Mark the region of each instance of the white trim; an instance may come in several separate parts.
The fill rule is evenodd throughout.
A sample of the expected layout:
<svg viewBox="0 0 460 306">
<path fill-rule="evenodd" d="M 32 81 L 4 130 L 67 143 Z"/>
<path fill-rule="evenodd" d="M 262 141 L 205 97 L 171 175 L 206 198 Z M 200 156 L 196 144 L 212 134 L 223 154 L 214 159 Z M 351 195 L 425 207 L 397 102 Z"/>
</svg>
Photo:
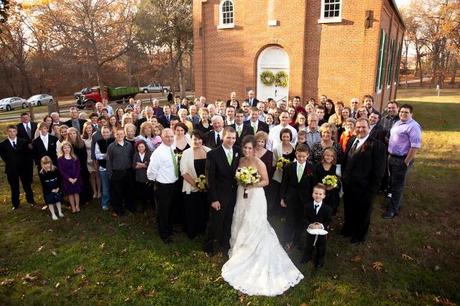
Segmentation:
<svg viewBox="0 0 460 306">
<path fill-rule="evenodd" d="M 343 5 L 342 0 L 338 0 L 339 2 L 339 16 L 331 17 L 325 17 L 325 4 L 326 6 L 325 0 L 321 0 L 321 5 L 320 18 L 318 19 L 318 23 L 337 23 L 342 22 L 342 7 Z"/>
<path fill-rule="evenodd" d="M 221 0 L 219 6 L 219 23 L 217 27 L 219 29 L 228 29 L 235 28 L 235 10 L 234 1 L 232 0 Z M 233 23 L 223 23 L 223 6 L 227 1 L 231 2 L 232 8 L 232 12 L 231 10 L 232 16 Z"/>
</svg>

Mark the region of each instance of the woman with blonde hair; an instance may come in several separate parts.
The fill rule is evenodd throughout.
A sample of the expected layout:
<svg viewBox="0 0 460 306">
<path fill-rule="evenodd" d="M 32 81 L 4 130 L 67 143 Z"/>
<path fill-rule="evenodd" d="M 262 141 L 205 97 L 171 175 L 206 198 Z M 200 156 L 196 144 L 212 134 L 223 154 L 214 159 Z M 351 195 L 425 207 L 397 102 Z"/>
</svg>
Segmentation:
<svg viewBox="0 0 460 306">
<path fill-rule="evenodd" d="M 90 122 L 85 122 L 83 129 L 83 133 L 81 137 L 85 145 L 87 155 L 86 164 L 89 174 L 89 180 L 92 190 L 93 194 L 93 198 L 100 198 L 101 194 L 101 189 L 99 177 L 99 173 L 96 168 L 95 163 L 91 158 L 92 137 L 93 133 L 93 128 Z"/>
<path fill-rule="evenodd" d="M 74 153 L 71 143 L 67 141 L 64 141 L 61 146 L 58 159 L 58 167 L 61 177 L 63 181 L 63 188 L 64 194 L 68 196 L 70 204 L 71 204 L 72 212 L 76 213 L 80 211 L 80 198 L 79 194 L 82 190 L 82 183 L 80 173 L 80 163 L 78 159 Z"/>
<path fill-rule="evenodd" d="M 130 112 L 126 112 L 128 113 L 123 114 L 121 122 L 121 126 L 124 128 L 126 124 L 130 123 L 131 125 L 133 122 L 132 114 Z"/>
<path fill-rule="evenodd" d="M 141 140 L 145 142 L 147 146 L 147 149 L 152 153 L 161 142 L 161 137 L 159 136 L 154 135 L 154 125 L 151 123 L 147 121 L 148 122 L 143 122 L 140 127 L 140 133 L 136 138 L 136 142 L 140 141 Z"/>
<path fill-rule="evenodd" d="M 178 112 L 179 122 L 180 122 L 186 125 L 188 129 L 190 135 L 193 130 L 193 123 L 187 119 L 188 112 L 187 109 L 179 109 Z"/>
<path fill-rule="evenodd" d="M 320 128 L 321 141 L 313 145 L 311 149 L 311 153 L 312 159 L 315 163 L 320 163 L 322 159 L 324 149 L 331 147 L 335 149 L 337 156 L 337 164 L 341 164 L 343 152 L 337 140 L 337 129 L 334 123 L 323 123 Z"/>
</svg>

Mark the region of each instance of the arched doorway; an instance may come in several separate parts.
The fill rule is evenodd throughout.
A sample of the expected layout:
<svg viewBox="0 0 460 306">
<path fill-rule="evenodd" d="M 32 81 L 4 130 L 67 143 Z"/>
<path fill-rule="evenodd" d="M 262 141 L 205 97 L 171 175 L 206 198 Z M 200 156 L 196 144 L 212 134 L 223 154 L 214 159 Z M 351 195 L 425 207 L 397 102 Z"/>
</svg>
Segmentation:
<svg viewBox="0 0 460 306">
<path fill-rule="evenodd" d="M 257 60 L 257 98 L 263 100 L 268 98 L 272 98 L 276 101 L 284 99 L 288 100 L 289 92 L 289 56 L 283 48 L 279 46 L 270 46 L 261 51 Z M 265 80 L 261 80 L 263 76 Z"/>
</svg>

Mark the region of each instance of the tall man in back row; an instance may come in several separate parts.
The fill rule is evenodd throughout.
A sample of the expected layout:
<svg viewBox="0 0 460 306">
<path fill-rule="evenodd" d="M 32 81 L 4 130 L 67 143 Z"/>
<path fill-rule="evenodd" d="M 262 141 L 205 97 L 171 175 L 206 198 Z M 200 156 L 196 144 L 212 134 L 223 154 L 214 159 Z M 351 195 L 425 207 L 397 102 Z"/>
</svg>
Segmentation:
<svg viewBox="0 0 460 306">
<path fill-rule="evenodd" d="M 422 142 L 421 131 L 421 127 L 412 117 L 413 113 L 413 109 L 411 105 L 405 104 L 399 108 L 399 119 L 393 126 L 390 131 L 390 135 L 388 147 L 388 151 L 389 155 L 388 160 L 389 176 L 390 174 L 389 191 L 391 194 L 390 203 L 387 211 L 384 213 L 383 218 L 388 219 L 394 218 L 398 213 L 401 207 L 401 203 L 405 181 L 408 170 L 411 166 L 420 147 Z"/>
</svg>

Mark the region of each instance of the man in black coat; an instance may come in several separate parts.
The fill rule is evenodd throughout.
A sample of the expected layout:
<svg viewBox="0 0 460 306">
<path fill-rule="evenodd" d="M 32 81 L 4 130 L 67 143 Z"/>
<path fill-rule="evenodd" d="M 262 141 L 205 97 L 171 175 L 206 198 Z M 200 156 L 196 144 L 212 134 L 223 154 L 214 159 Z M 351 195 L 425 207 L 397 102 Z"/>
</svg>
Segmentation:
<svg viewBox="0 0 460 306">
<path fill-rule="evenodd" d="M 5 172 L 7 176 L 7 179 L 11 189 L 11 193 L 12 209 L 14 210 L 18 208 L 20 203 L 19 181 L 20 179 L 26 195 L 27 203 L 34 204 L 34 199 L 31 187 L 32 182 L 28 176 L 28 164 L 24 163 L 24 161 L 30 153 L 27 141 L 18 137 L 17 136 L 17 127 L 13 125 L 10 125 L 6 127 L 7 139 L 0 143 L 0 157 L 5 163 Z"/>
<path fill-rule="evenodd" d="M 351 243 L 354 244 L 364 242 L 369 228 L 372 209 L 372 202 L 380 186 L 385 170 L 385 147 L 383 143 L 369 136 L 369 122 L 367 118 L 357 118 L 355 131 L 357 136 L 350 139 L 346 148 L 344 160 L 342 164 L 342 177 L 344 192 L 344 223 L 341 234 L 346 237 L 351 236 Z"/>
<path fill-rule="evenodd" d="M 77 108 L 73 106 L 74 107 L 70 107 L 69 111 L 70 119 L 63 123 L 69 127 L 73 127 L 76 128 L 82 135 L 83 130 L 83 126 L 86 121 L 87 120 L 79 119 L 79 112 Z"/>
<path fill-rule="evenodd" d="M 247 102 L 249 105 L 249 107 L 257 107 L 257 103 L 260 101 L 255 97 L 255 92 L 253 90 L 249 90 L 251 91 L 248 91 L 248 98 L 244 101 Z"/>
<path fill-rule="evenodd" d="M 321 228 L 325 230 L 329 230 L 329 225 L 331 221 L 332 209 L 328 205 L 324 205 L 323 201 L 326 196 L 326 187 L 322 184 L 317 184 L 313 189 L 313 201 L 306 205 L 306 221 L 307 229 L 313 223 L 312 227 Z M 326 250 L 326 235 L 316 235 L 308 234 L 304 253 L 302 257 L 301 263 L 307 263 L 312 259 L 314 250 L 316 249 L 315 266 L 317 268 L 323 267 Z"/>
<path fill-rule="evenodd" d="M 281 206 L 286 208 L 286 220 L 284 228 L 284 239 L 283 239 L 287 249 L 291 249 L 295 245 L 300 246 L 300 240 L 303 223 L 304 213 L 306 204 L 311 201 L 312 190 L 314 182 L 314 169 L 312 164 L 307 161 L 309 154 L 309 150 L 307 146 L 303 144 L 299 144 L 296 149 L 296 162 L 286 165 L 283 171 L 283 176 L 280 190 L 281 202 Z"/>
<path fill-rule="evenodd" d="M 165 128 L 169 128 L 170 126 L 170 122 L 173 120 L 178 120 L 178 117 L 171 114 L 171 106 L 169 105 L 165 105 L 163 108 L 163 115 L 158 118 L 158 122 Z"/>
<path fill-rule="evenodd" d="M 257 132 L 262 131 L 268 134 L 269 132 L 269 127 L 266 123 L 259 120 L 260 114 L 260 110 L 256 107 L 252 107 L 250 111 L 250 119 L 244 123 L 246 125 L 252 129 L 254 136 Z"/>
<path fill-rule="evenodd" d="M 223 131 L 224 123 L 223 118 L 219 115 L 215 115 L 211 118 L 211 122 L 213 129 L 204 135 L 204 144 L 208 147 L 212 149 L 219 147 L 222 143 L 223 139 Z"/>
<path fill-rule="evenodd" d="M 37 123 L 30 121 L 30 114 L 27 112 L 21 114 L 21 123 L 17 123 L 17 137 L 23 139 L 27 141 L 28 147 L 24 155 L 23 161 L 25 165 L 24 174 L 26 180 L 32 183 L 33 179 L 33 167 L 32 144 L 37 128 Z"/>
<path fill-rule="evenodd" d="M 370 131 L 369 133 L 370 137 L 374 138 L 380 141 L 385 144 L 385 139 L 386 133 L 380 124 L 379 125 L 380 119 L 380 114 L 375 112 L 369 115 Z"/>
<path fill-rule="evenodd" d="M 236 143 L 237 146 L 241 146 L 241 142 L 244 137 L 248 135 L 254 135 L 252 128 L 244 123 L 244 114 L 243 110 L 239 109 L 238 108 L 235 115 L 234 124 L 230 125 L 230 126 L 234 128 L 237 134 Z"/>
<path fill-rule="evenodd" d="M 32 149 L 33 155 L 38 171 L 40 171 L 41 167 L 41 158 L 45 156 L 49 156 L 53 162 L 54 165 L 57 166 L 57 144 L 58 138 L 48 133 L 49 129 L 47 123 L 43 122 L 38 125 L 39 132 L 39 136 L 33 140 L 32 145 Z"/>
<path fill-rule="evenodd" d="M 236 139 L 236 131 L 231 127 L 226 127 L 223 132 L 223 144 L 207 153 L 206 168 L 206 176 L 208 184 L 208 195 L 211 205 L 207 235 L 204 246 L 204 251 L 211 257 L 214 253 L 216 245 L 218 243 L 225 253 L 229 248 L 229 241 L 231 233 L 231 227 L 234 208 L 236 202 L 237 184 L 235 177 L 235 173 L 238 166 L 240 154 L 238 147 L 234 146 Z"/>
</svg>

